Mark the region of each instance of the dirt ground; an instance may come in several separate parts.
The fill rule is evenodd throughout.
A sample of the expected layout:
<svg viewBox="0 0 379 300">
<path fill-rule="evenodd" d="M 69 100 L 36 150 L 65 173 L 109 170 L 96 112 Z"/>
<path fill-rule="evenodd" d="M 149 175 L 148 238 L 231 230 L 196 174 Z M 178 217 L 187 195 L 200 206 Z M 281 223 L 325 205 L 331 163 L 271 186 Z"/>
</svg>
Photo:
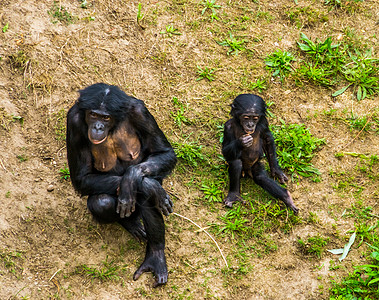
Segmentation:
<svg viewBox="0 0 379 300">
<path fill-rule="evenodd" d="M 335 99 L 331 97 L 333 90 L 305 83 L 301 88 L 290 81 L 283 84 L 276 78 L 271 78 L 269 88 L 261 93 L 264 98 L 275 103 L 270 110 L 288 123 L 304 123 L 315 137 L 325 138 L 326 143 L 311 162 L 321 171 L 321 183 L 302 178 L 288 185 L 303 221 L 294 225 L 288 233 L 278 230 L 268 231 L 276 250 L 254 256 L 248 250 L 238 251 L 243 239 L 238 242 L 230 235 L 213 234 L 230 265 L 228 271 L 215 244 L 187 220 L 173 214 L 166 218 L 167 261 L 170 279 L 166 286 L 152 289 L 152 274 L 145 274 L 137 281 L 132 281 L 132 275 L 144 257 L 144 245 L 137 242 L 118 225 L 98 225 L 87 211 L 85 199 L 77 196 L 69 180 L 63 180 L 60 170 L 66 168 L 65 115 L 78 97 L 78 90 L 98 81 L 120 86 L 126 93 L 143 100 L 171 142 L 183 142 L 187 136 L 195 137 L 203 147 L 220 155 L 220 145 L 216 134 L 216 125 L 227 121 L 231 100 L 240 93 L 252 92 L 242 82 L 253 81 L 265 74 L 264 58 L 275 49 L 295 51 L 300 32 L 322 40 L 329 36 L 336 40 L 343 38 L 347 28 L 351 28 L 369 45 L 377 44 L 379 10 L 374 1 L 362 1 L 355 12 L 327 8 L 322 1 L 233 1 L 217 0 L 219 20 L 210 21 L 202 0 L 140 1 L 144 17 L 137 23 L 138 1 L 114 0 L 89 0 L 85 10 L 80 1 L 21 0 L 1 1 L 0 6 L 0 108 L 0 299 L 210 299 L 328 299 L 331 279 L 346 276 L 354 265 L 365 262 L 364 245 L 354 248 L 338 269 L 330 268 L 331 260 L 338 261 L 337 257 L 327 252 L 319 259 L 306 254 L 298 246 L 297 239 L 318 233 L 330 238 L 328 249 L 343 247 L 354 228 L 354 218 L 342 218 L 344 211 L 357 201 L 349 186 L 341 192 L 332 187 L 338 181 L 331 171 L 355 174 L 360 158 L 347 155 L 339 159 L 334 156 L 338 152 L 360 153 L 367 155 L 379 155 L 379 139 L 376 131 L 362 132 L 351 130 L 342 118 L 325 117 L 323 112 L 335 109 L 340 116 L 353 112 L 360 116 L 369 115 L 378 108 L 378 97 L 370 97 L 358 102 L 350 89 Z M 164 181 L 165 188 L 174 196 L 175 212 L 189 218 L 204 227 L 217 222 L 226 211 L 220 202 L 208 206 L 197 184 L 203 180 L 194 172 L 187 174 L 177 170 Z M 234 29 L 249 40 L 249 54 L 227 55 L 225 48 L 216 43 Z M 299 27 L 289 20 L 286 13 L 298 6 L 315 8 L 329 18 Z M 378 216 L 378 184 L 363 177 L 356 184 L 365 187 L 360 196 L 361 205 L 373 207 L 372 214 Z M 172 97 L 177 97 L 188 105 L 187 116 L 192 123 L 178 131 L 171 112 L 175 110 Z M 108 280 L 94 279 L 83 272 L 84 266 L 101 268 L 118 267 L 117 276 Z M 197 80 L 196 65 L 217 68 L 215 81 Z M 64 6 L 74 18 L 67 23 L 54 16 L 54 5 Z M 239 255 L 247 255 L 248 271 L 239 273 Z M 163 34 L 168 24 L 173 24 L 181 34 Z M 250 17 L 243 27 L 236 21 L 243 14 Z M 310 213 L 318 214 L 318 222 L 308 222 Z M 378 54 L 374 46 L 373 57 Z"/>
</svg>

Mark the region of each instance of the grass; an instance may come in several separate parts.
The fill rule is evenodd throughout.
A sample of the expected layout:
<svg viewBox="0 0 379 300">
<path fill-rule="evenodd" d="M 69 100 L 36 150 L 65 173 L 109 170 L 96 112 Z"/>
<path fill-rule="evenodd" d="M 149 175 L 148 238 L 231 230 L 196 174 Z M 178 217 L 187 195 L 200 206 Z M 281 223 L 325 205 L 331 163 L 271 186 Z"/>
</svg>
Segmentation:
<svg viewBox="0 0 379 300">
<path fill-rule="evenodd" d="M 53 127 L 55 134 L 56 140 L 61 141 L 65 141 L 66 137 L 66 113 L 64 109 L 62 109 L 52 115 L 52 119 Z"/>
<path fill-rule="evenodd" d="M 59 22 L 64 24 L 67 25 L 75 23 L 78 18 L 74 16 L 69 12 L 68 12 L 66 8 L 60 5 L 55 1 L 54 1 L 53 5 L 48 12 L 52 19 L 52 23 L 54 24 Z"/>
<path fill-rule="evenodd" d="M 199 66 L 197 66 L 197 75 L 199 76 L 196 80 L 198 81 L 204 79 L 206 79 L 211 82 L 212 82 L 214 79 L 215 81 L 213 72 L 217 69 L 211 68 L 213 69 L 206 67 L 203 69 Z"/>
<path fill-rule="evenodd" d="M 21 251 L 10 251 L 7 249 L 1 249 L 0 252 L 0 260 L 2 261 L 3 265 L 9 272 L 13 274 L 17 277 L 21 277 L 23 269 L 20 265 L 20 260 L 24 259 Z M 2 272 L 4 271 L 0 270 L 0 274 L 4 273 Z"/>
<path fill-rule="evenodd" d="M 315 235 L 317 236 L 312 236 L 307 238 L 306 240 L 298 239 L 298 243 L 303 252 L 315 256 L 320 259 L 329 241 L 329 239 L 319 235 Z"/>
<path fill-rule="evenodd" d="M 343 299 L 378 299 L 379 295 L 379 242 L 377 246 L 372 245 L 368 245 L 371 250 L 369 257 L 369 264 L 359 265 L 354 267 L 354 271 L 344 278 L 338 282 L 335 280 L 332 281 L 333 286 L 330 288 L 331 295 L 330 299 L 336 300 Z"/>
<path fill-rule="evenodd" d="M 67 166 L 64 166 L 66 167 L 60 169 L 59 174 L 60 172 L 60 178 L 66 180 L 68 180 L 70 177 L 70 172 Z"/>
<path fill-rule="evenodd" d="M 294 56 L 289 52 L 278 49 L 274 52 L 268 55 L 265 59 L 265 63 L 267 67 L 267 69 L 272 70 L 272 76 L 279 76 L 281 81 L 283 82 L 283 81 L 288 74 L 291 73 L 294 69 L 291 63 L 295 61 L 296 60 Z"/>
<path fill-rule="evenodd" d="M 296 178 L 299 176 L 308 177 L 318 182 L 320 173 L 317 168 L 314 167 L 311 161 L 313 157 L 323 144 L 325 144 L 325 140 L 314 137 L 304 125 L 292 124 L 287 125 L 282 121 L 282 125 L 271 126 L 271 129 L 275 138 L 275 142 L 277 146 L 277 150 L 279 165 L 293 175 L 292 178 Z"/>
<path fill-rule="evenodd" d="M 185 116 L 186 111 L 187 109 L 187 105 L 184 105 L 177 97 L 173 97 L 173 99 L 172 100 L 176 111 L 175 112 L 171 112 L 171 115 L 174 119 L 175 124 L 180 128 L 182 128 L 182 125 L 185 124 L 191 124 L 191 122 L 189 118 Z"/>
<path fill-rule="evenodd" d="M 229 34 L 229 38 L 226 39 L 220 42 L 216 42 L 220 45 L 226 47 L 228 47 L 227 54 L 228 55 L 238 55 L 238 53 L 246 50 L 245 45 L 247 42 L 246 40 L 242 39 L 240 40 L 233 36 L 233 35 L 230 31 Z"/>
<path fill-rule="evenodd" d="M 92 280 L 97 279 L 101 281 L 116 280 L 116 281 L 121 279 L 120 274 L 124 272 L 126 268 L 126 264 L 121 266 L 116 264 L 114 260 L 108 261 L 108 256 L 107 256 L 105 261 L 102 262 L 100 266 L 97 266 L 91 267 L 84 264 L 77 267 L 75 273 L 78 274 L 84 275 L 90 277 Z"/>
<path fill-rule="evenodd" d="M 172 145 L 179 161 L 189 166 L 193 167 L 197 167 L 199 163 L 205 161 L 205 157 L 202 153 L 202 149 L 203 147 L 195 142 L 183 142 L 185 143 L 177 142 L 171 142 Z"/>
<path fill-rule="evenodd" d="M 173 26 L 175 25 L 170 24 L 168 25 L 166 25 L 165 31 L 161 31 L 160 34 L 167 35 L 168 37 L 172 37 L 174 35 L 181 35 L 181 34 L 178 29 Z"/>
</svg>

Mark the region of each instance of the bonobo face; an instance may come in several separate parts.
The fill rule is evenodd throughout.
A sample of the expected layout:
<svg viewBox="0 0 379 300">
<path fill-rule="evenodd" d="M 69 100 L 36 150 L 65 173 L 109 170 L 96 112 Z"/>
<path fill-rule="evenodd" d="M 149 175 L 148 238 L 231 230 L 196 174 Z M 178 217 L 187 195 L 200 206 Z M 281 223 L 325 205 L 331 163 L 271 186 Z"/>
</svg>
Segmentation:
<svg viewBox="0 0 379 300">
<path fill-rule="evenodd" d="M 86 118 L 86 122 L 88 126 L 88 137 L 92 144 L 100 144 L 105 141 L 108 135 L 109 131 L 114 125 L 114 120 L 106 111 L 102 110 L 87 110 L 85 118 Z"/>
<path fill-rule="evenodd" d="M 260 116 L 256 114 L 252 113 L 244 113 L 239 117 L 239 121 L 245 133 L 250 134 L 254 133 L 257 123 L 259 122 Z"/>
</svg>

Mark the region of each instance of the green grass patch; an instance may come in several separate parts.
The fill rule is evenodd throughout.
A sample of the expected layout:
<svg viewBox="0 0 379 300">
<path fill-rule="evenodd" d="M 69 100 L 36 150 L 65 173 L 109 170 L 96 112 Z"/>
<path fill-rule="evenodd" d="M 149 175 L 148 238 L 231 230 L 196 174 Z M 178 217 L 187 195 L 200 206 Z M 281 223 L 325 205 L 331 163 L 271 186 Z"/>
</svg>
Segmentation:
<svg viewBox="0 0 379 300">
<path fill-rule="evenodd" d="M 315 236 L 311 236 L 304 240 L 302 239 L 298 239 L 298 243 L 303 252 L 318 257 L 316 258 L 321 258 L 322 255 L 330 239 L 325 237 L 318 235 Z"/>
<path fill-rule="evenodd" d="M 319 139 L 313 136 L 305 126 L 304 124 L 291 124 L 287 125 L 282 121 L 282 125 L 272 125 L 271 129 L 275 138 L 279 163 L 280 166 L 292 174 L 292 178 L 298 178 L 298 176 L 308 177 L 318 182 L 320 173 L 317 168 L 312 165 L 311 161 L 317 150 L 325 143 L 325 139 Z"/>
</svg>

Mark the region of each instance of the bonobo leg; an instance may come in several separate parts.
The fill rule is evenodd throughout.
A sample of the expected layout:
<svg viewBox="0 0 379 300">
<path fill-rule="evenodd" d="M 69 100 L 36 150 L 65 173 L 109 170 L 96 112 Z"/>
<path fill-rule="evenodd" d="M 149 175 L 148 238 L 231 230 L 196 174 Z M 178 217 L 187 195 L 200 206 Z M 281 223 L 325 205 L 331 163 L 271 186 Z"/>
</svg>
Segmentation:
<svg viewBox="0 0 379 300">
<path fill-rule="evenodd" d="M 270 178 L 269 178 L 267 173 L 261 163 L 257 162 L 257 163 L 253 165 L 252 170 L 253 178 L 256 184 L 260 185 L 261 187 L 273 196 L 283 201 L 286 205 L 288 207 L 296 214 L 298 213 L 298 208 L 294 204 L 292 198 L 290 194 L 286 189 L 281 187 L 277 182 Z"/>
<path fill-rule="evenodd" d="M 229 162 L 228 161 L 229 166 L 228 170 L 229 176 L 229 182 L 230 182 L 228 194 L 226 198 L 224 200 L 224 204 L 228 207 L 232 207 L 234 203 L 234 202 L 239 201 L 244 201 L 243 200 L 240 194 L 240 180 L 242 172 L 242 161 L 240 160 L 234 160 Z"/>
<path fill-rule="evenodd" d="M 141 223 L 141 217 L 139 209 L 130 216 L 131 217 L 121 219 L 119 215 L 120 214 L 116 214 L 117 198 L 107 194 L 101 194 L 99 195 L 93 195 L 89 196 L 87 202 L 87 206 L 90 211 L 96 220 L 102 223 L 109 223 L 118 222 L 129 232 L 136 238 L 140 240 L 146 240 L 146 234 L 143 226 Z"/>
<path fill-rule="evenodd" d="M 141 200 L 142 196 L 137 200 L 137 204 L 141 210 L 141 214 L 146 232 L 147 240 L 146 252 L 144 261 L 134 274 L 133 279 L 136 280 L 145 272 L 152 272 L 156 278 L 154 285 L 154 287 L 165 284 L 168 278 L 168 274 L 165 255 L 164 251 L 165 247 L 165 229 L 163 217 L 159 209 L 156 205 L 156 200 L 152 197 L 143 199 Z"/>
</svg>

